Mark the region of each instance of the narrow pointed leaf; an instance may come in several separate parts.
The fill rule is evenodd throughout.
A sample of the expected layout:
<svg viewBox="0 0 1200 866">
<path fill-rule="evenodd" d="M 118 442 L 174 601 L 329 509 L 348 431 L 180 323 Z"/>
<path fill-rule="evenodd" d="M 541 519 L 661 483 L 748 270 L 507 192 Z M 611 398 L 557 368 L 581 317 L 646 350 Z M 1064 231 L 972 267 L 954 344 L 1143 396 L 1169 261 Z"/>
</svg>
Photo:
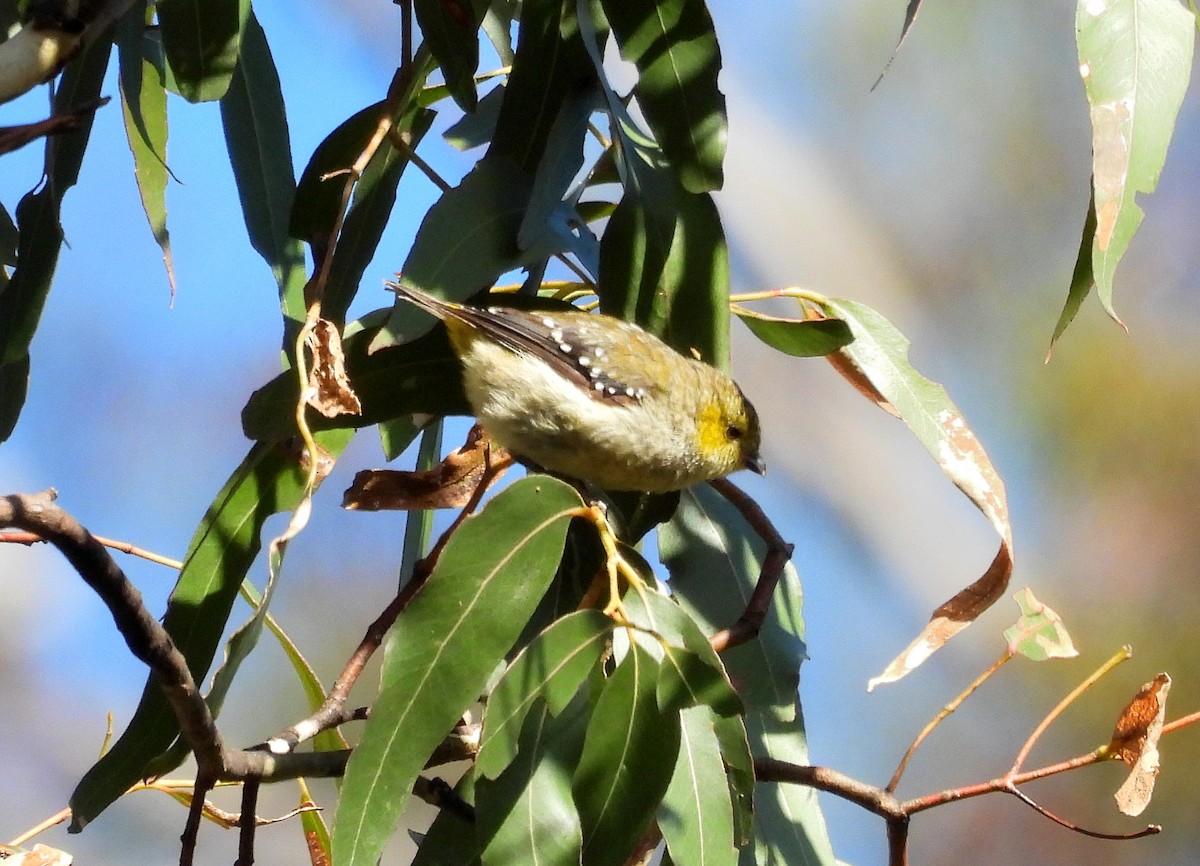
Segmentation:
<svg viewBox="0 0 1200 866">
<path fill-rule="evenodd" d="M 462 300 L 492 284 L 499 275 L 519 265 L 526 258 L 516 244 L 516 236 L 528 201 L 530 180 L 508 161 L 484 159 L 456 187 L 447 191 L 426 214 L 400 275 L 402 282 L 456 300 Z M 420 316 L 410 304 L 398 301 L 393 317 L 377 336 L 371 351 L 403 342 L 411 326 Z"/>
<path fill-rule="evenodd" d="M 19 230 L 16 267 L 0 293 L 0 377 L 8 387 L 0 390 L 0 442 L 11 434 L 24 403 L 30 366 L 29 349 L 49 292 L 63 237 L 59 216 L 64 194 L 76 183 L 93 122 L 93 115 L 89 112 L 73 130 L 46 139 L 45 164 L 46 182 L 23 197 L 16 208 L 16 224 Z M 98 99 L 110 55 L 111 41 L 100 37 L 66 65 L 55 93 L 54 108 L 56 113 L 94 102 Z"/>
<path fill-rule="evenodd" d="M 532 178 L 542 160 L 547 141 L 560 109 L 570 95 L 594 81 L 594 72 L 579 30 L 574 3 L 538 2 L 523 5 L 516 56 L 504 92 L 504 98 L 488 154 L 489 159 L 501 158 L 525 174 L 526 179 Z"/>
<path fill-rule="evenodd" d="M 657 808 L 673 773 L 680 742 L 679 713 L 659 711 L 655 695 L 659 664 L 635 642 L 597 697 L 572 785 L 584 832 L 583 866 L 618 866 L 625 863 Z"/>
<path fill-rule="evenodd" d="M 488 697 L 484 718 L 481 745 L 476 761 L 477 772 L 485 778 L 495 778 L 516 755 L 517 743 L 526 715 L 540 698 L 547 703 L 550 713 L 556 715 L 568 704 L 586 677 L 605 650 L 612 630 L 612 620 L 598 610 L 586 609 L 568 615 L 553 623 L 517 655 Z"/>
<path fill-rule="evenodd" d="M 853 335 L 847 323 L 835 318 L 804 320 L 780 318 L 740 308 L 735 312 L 753 334 L 766 344 L 786 354 L 798 357 L 811 357 L 828 355 L 853 341 Z"/>
<path fill-rule="evenodd" d="M 657 812 L 658 823 L 674 862 L 705 866 L 733 866 L 737 861 L 731 800 L 719 743 L 708 708 L 697 705 L 681 712 L 681 739 L 677 763 L 669 785 Z"/>
<path fill-rule="evenodd" d="M 415 0 L 414 9 L 419 26 L 427 44 L 436 60 L 454 100 L 464 112 L 472 112 L 478 104 L 474 78 L 479 63 L 479 26 L 489 4 L 484 0 Z"/>
<path fill-rule="evenodd" d="M 242 30 L 250 11 L 250 0 L 159 0 L 157 11 L 166 57 L 172 73 L 171 79 L 177 92 L 191 103 L 220 99 L 228 89 L 238 61 Z"/>
<path fill-rule="evenodd" d="M 1195 33 L 1194 15 L 1176 0 L 1077 0 L 1076 31 L 1080 66 L 1090 110 L 1092 129 L 1094 207 L 1097 223 L 1092 249 L 1092 267 L 1101 303 L 1112 318 L 1120 323 L 1112 304 L 1114 273 L 1144 215 L 1135 198 L 1138 193 L 1153 193 L 1165 162 L 1167 150 L 1190 77 Z"/>
<path fill-rule="evenodd" d="M 766 548 L 738 511 L 710 487 L 698 486 L 683 491 L 677 512 L 659 531 L 659 554 L 670 573 L 672 591 L 680 606 L 710 634 L 734 621 L 749 602 Z M 757 640 L 729 649 L 721 658 L 743 701 L 751 708 L 759 706 L 795 707 L 800 664 L 805 657 L 800 610 L 801 589 L 794 567 L 787 565 Z"/>
<path fill-rule="evenodd" d="M 716 727 L 730 771 L 729 779 L 736 809 L 739 840 L 749 831 L 749 789 L 753 789 L 753 843 L 741 848 L 739 863 L 750 866 L 760 863 L 833 864 L 832 848 L 813 790 L 794 786 L 754 783 L 744 738 L 748 733 L 750 752 L 807 763 L 806 737 L 798 700 L 799 666 L 805 657 L 800 582 L 793 566 L 787 565 L 758 639 L 725 652 L 721 657 L 747 708 L 744 732 L 733 726 L 738 717 L 719 720 Z M 671 586 L 681 605 L 711 633 L 733 621 L 749 601 L 766 548 L 738 511 L 708 486 L 685 490 L 675 516 L 659 530 L 660 555 L 671 573 Z"/>
<path fill-rule="evenodd" d="M 277 281 L 286 313 L 303 318 L 304 303 L 300 296 L 305 280 L 305 265 L 302 245 L 288 236 L 288 222 L 296 189 L 287 120 L 278 73 L 265 36 L 254 14 L 250 13 L 245 23 L 241 44 L 241 58 L 220 103 L 225 139 L 251 244 L 269 265 Z"/>
<path fill-rule="evenodd" d="M 764 782 L 755 784 L 753 840 L 739 850 L 739 866 L 759 866 L 763 864 L 787 864 L 791 866 L 835 866 L 840 862 L 834 855 L 826 824 L 814 789 L 805 786 Z M 747 718 L 747 731 L 752 754 L 803 764 L 810 762 L 801 714 L 792 719 L 768 709 L 751 711 Z"/>
<path fill-rule="evenodd" d="M 430 754 L 469 704 L 477 699 L 493 669 L 514 642 L 556 571 L 572 509 L 580 507 L 579 494 L 566 484 L 542 475 L 518 480 L 460 526 L 442 552 L 431 577 L 399 618 L 389 637 L 382 674 L 382 686 L 362 738 L 347 767 L 333 830 L 334 866 L 365 866 L 376 862 L 394 828 L 418 772 Z"/>
<path fill-rule="evenodd" d="M 169 176 L 166 159 L 168 133 L 166 92 L 161 55 L 158 44 L 146 38 L 146 31 L 153 14 L 144 1 L 133 5 L 118 24 L 118 47 L 120 63 L 120 92 L 126 135 L 134 161 L 134 174 L 142 204 L 154 238 L 161 249 L 171 291 L 175 291 L 175 279 L 167 220 L 165 192 Z"/>
<path fill-rule="evenodd" d="M 342 321 L 359 288 L 365 271 L 375 255 L 380 241 L 395 207 L 398 184 L 409 164 L 407 154 L 387 144 L 371 160 L 356 186 L 351 208 L 343 224 L 326 288 L 323 310 L 331 320 Z M 406 137 L 411 147 L 415 148 L 430 128 L 436 115 L 433 111 L 414 107 L 397 120 L 394 127 L 397 133 Z"/>
<path fill-rule="evenodd" d="M 520 741 L 520 756 L 496 781 L 479 781 L 476 794 L 478 832 L 486 842 L 482 857 L 484 866 L 508 866 L 527 863 L 542 866 L 579 866 L 582 841 L 582 830 L 571 792 L 572 769 L 578 761 L 586 731 L 589 707 L 585 696 L 580 696 L 569 709 L 556 717 L 543 702 L 528 716 Z"/>
<path fill-rule="evenodd" d="M 1093 271 L 1092 250 L 1097 227 L 1094 197 L 1089 203 L 1081 240 L 1068 291 L 1067 299 L 1054 328 L 1045 360 L 1049 361 L 1054 346 L 1072 322 L 1095 284 Z"/>
<path fill-rule="evenodd" d="M 728 132 L 724 97 L 716 86 L 720 68 L 720 54 L 712 20 L 703 0 L 604 0 L 604 10 L 623 57 L 637 65 L 639 76 L 633 92 L 659 144 L 667 155 L 685 191 L 696 193 L 719 189 L 723 181 L 722 165 Z"/>
<path fill-rule="evenodd" d="M 681 606 L 665 596 L 655 592 L 646 592 L 644 596 L 637 595 L 626 602 L 627 612 L 632 620 L 660 636 L 665 642 L 661 663 L 662 672 L 657 685 L 657 695 L 660 707 L 665 711 L 704 704 L 712 708 L 718 715 L 727 716 L 743 712 L 742 702 L 730 683 L 723 663 L 705 636 L 699 624 L 688 615 Z"/>
</svg>

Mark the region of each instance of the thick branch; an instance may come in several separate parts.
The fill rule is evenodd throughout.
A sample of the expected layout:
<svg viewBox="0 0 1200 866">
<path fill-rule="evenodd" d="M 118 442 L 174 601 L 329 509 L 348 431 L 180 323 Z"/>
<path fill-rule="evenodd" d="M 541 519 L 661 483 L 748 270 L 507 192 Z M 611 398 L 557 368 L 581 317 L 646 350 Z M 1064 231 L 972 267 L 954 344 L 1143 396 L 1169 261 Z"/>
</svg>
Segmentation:
<svg viewBox="0 0 1200 866">
<path fill-rule="evenodd" d="M 269 782 L 306 776 L 339 776 L 343 774 L 349 751 L 275 755 L 262 751 L 243 751 L 225 748 L 214 719 L 187 666 L 186 661 L 160 622 L 148 612 L 139 593 L 101 544 L 70 515 L 54 503 L 55 493 L 51 490 L 40 494 L 0 497 L 0 528 L 12 527 L 36 534 L 56 547 L 106 605 L 132 654 L 147 665 L 170 703 L 183 736 L 196 755 L 198 766 L 198 788 L 209 788 L 215 781 L 243 781 L 249 779 Z"/>
<path fill-rule="evenodd" d="M 201 767 L 216 768 L 222 765 L 223 744 L 213 718 L 191 675 L 185 659 L 161 624 L 146 609 L 141 594 L 126 577 L 102 545 L 69 514 L 53 503 L 57 493 L 50 490 L 39 494 L 7 496 L 0 500 L 0 527 L 13 527 L 39 534 L 57 548 L 106 605 L 131 652 L 151 669 L 173 710 L 183 735 L 193 749 Z"/>
</svg>

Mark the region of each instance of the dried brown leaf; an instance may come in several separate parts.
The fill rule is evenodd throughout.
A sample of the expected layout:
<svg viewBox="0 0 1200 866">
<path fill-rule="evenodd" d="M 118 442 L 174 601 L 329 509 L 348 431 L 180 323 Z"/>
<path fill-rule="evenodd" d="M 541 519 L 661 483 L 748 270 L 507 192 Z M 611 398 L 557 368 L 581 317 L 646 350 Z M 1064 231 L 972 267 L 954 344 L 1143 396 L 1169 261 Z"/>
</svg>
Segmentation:
<svg viewBox="0 0 1200 866">
<path fill-rule="evenodd" d="M 38 843 L 29 850 L 14 853 L 5 857 L 7 851 L 6 846 L 0 845 L 0 861 L 7 866 L 70 866 L 73 862 L 73 856 L 66 852 Z"/>
<path fill-rule="evenodd" d="M 888 666 L 882 673 L 868 682 L 868 691 L 881 684 L 893 682 L 908 674 L 953 637 L 973 622 L 980 614 L 991 606 L 1006 590 L 1012 570 L 1011 547 L 1006 542 L 1001 547 L 991 565 L 984 575 L 935 610 L 929 622 L 921 632 Z"/>
<path fill-rule="evenodd" d="M 345 414 L 356 415 L 361 414 L 361 403 L 352 388 L 345 370 L 345 359 L 338 330 L 331 322 L 323 319 L 317 321 L 309 333 L 307 342 L 312 355 L 307 402 L 325 417 L 332 418 Z"/>
<path fill-rule="evenodd" d="M 1160 758 L 1157 746 L 1165 719 L 1166 700 L 1172 681 L 1168 674 L 1161 673 L 1143 687 L 1125 708 L 1118 720 L 1108 750 L 1133 769 L 1114 797 L 1121 812 L 1131 816 L 1138 816 L 1150 802 L 1155 781 L 1160 769 Z"/>
<path fill-rule="evenodd" d="M 446 457 L 434 469 L 418 471 L 386 470 L 365 470 L 357 473 L 350 488 L 344 493 L 343 508 L 365 511 L 458 508 L 466 505 L 482 481 L 494 482 L 499 474 L 496 470 L 505 468 L 513 462 L 507 452 L 492 445 L 476 425 L 470 432 L 464 445 Z"/>
</svg>

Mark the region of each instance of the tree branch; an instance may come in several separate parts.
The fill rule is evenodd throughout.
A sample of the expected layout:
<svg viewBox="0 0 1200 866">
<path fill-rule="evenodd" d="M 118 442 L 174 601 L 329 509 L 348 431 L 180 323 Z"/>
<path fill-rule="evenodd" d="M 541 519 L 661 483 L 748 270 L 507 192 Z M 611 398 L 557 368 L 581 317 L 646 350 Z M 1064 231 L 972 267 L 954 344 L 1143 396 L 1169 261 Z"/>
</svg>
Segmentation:
<svg viewBox="0 0 1200 866">
<path fill-rule="evenodd" d="M 752 640 L 758 635 L 770 607 L 771 599 L 787 563 L 791 558 L 795 546 L 785 540 L 771 522 L 757 502 L 727 479 L 721 478 L 708 483 L 738 510 L 767 545 L 767 552 L 762 564 L 759 577 L 747 606 L 737 621 L 731 626 L 712 635 L 709 642 L 718 653 Z"/>
</svg>

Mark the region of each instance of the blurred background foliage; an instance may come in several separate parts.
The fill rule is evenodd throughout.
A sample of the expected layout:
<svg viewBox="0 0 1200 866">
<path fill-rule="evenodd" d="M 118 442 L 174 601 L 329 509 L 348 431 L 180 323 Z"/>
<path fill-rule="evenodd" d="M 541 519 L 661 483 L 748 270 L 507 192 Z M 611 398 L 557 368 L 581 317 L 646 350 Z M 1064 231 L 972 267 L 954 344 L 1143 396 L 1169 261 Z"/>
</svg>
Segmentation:
<svg viewBox="0 0 1200 866">
<path fill-rule="evenodd" d="M 863 301 L 882 311 L 913 341 L 913 363 L 948 388 L 1007 481 L 1018 553 L 1013 588 L 1028 584 L 1066 619 L 1082 658 L 1038 667 L 1018 660 L 970 701 L 919 752 L 900 793 L 910 795 L 997 776 L 1046 709 L 1124 642 L 1135 656 L 1070 711 L 1035 750 L 1034 764 L 1082 753 L 1106 741 L 1121 705 L 1159 669 L 1174 675 L 1169 718 L 1200 706 L 1199 431 L 1200 99 L 1186 100 L 1157 194 L 1140 200 L 1147 217 L 1118 273 L 1116 303 L 1132 334 L 1125 335 L 1090 301 L 1047 365 L 1042 360 L 1068 284 L 1088 199 L 1090 130 L 1075 52 L 1073 3 L 961 4 L 927 0 L 909 40 L 874 93 L 901 26 L 903 3 L 714 3 L 731 125 L 726 187 L 717 197 L 731 242 L 735 291 L 792 284 Z M 100 110 L 79 185 L 67 197 L 63 218 L 68 240 L 34 350 L 29 404 L 13 438 L 0 452 L 4 489 L 59 488 L 63 503 L 95 531 L 178 557 L 209 499 L 245 451 L 237 416 L 248 394 L 278 371 L 275 282 L 247 243 L 213 105 L 187 109 L 173 102 L 168 200 L 179 291 L 172 308 L 159 252 L 143 222 L 116 104 Z M 798 550 L 810 657 L 800 686 L 814 761 L 881 784 L 921 724 L 998 654 L 1016 606 L 1003 603 L 909 679 L 866 696 L 864 686 L 923 624 L 931 608 L 981 571 L 995 551 L 991 530 L 899 424 L 850 392 L 822 362 L 779 358 L 735 325 L 734 371 L 763 412 L 770 478 L 746 483 Z M 56 811 L 100 747 L 106 710 L 126 720 L 144 681 L 95 601 L 51 551 L 0 548 L 7 616 L 0 632 L 0 816 L 9 835 Z M 1088 839 L 1054 826 L 1014 800 L 992 796 L 915 817 L 913 863 L 1191 864 L 1200 839 L 1197 732 L 1188 729 L 1165 740 L 1157 797 L 1143 818 L 1167 829 L 1158 837 L 1120 844 Z M 315 524 L 293 546 L 277 617 L 326 645 L 305 647 L 325 680 L 393 589 L 403 523 L 393 515 L 341 513 L 337 502 L 354 469 L 383 460 L 370 437 L 359 437 L 318 497 Z M 381 95 L 395 62 L 396 9 L 381 1 L 307 2 L 257 8 L 280 68 L 298 167 L 332 126 Z M 78 838 L 59 828 L 44 837 L 84 862 L 173 862 L 181 810 L 160 795 L 140 794 L 119 803 Z M 282 718 L 300 717 L 302 704 L 277 649 L 266 641 L 232 697 L 224 726 L 234 742 L 262 737 L 258 707 L 271 704 Z M 1117 815 L 1110 798 L 1124 774 L 1111 765 L 1062 776 L 1029 788 L 1044 805 L 1089 828 L 1128 832 L 1142 825 Z M 397 212 L 367 278 L 383 280 L 395 270 L 435 189 L 415 173 L 403 180 Z M 822 798 L 838 857 L 860 864 L 884 861 L 882 825 L 848 804 Z M 4 158 L 0 198 L 8 207 L 37 182 L 42 155 L 35 144 Z M 295 826 L 264 830 L 259 862 L 294 862 L 304 854 Z M 139 561 L 122 562 L 159 611 L 174 575 Z M 469 161 L 430 138 L 422 153 L 446 176 L 460 176 Z M 205 828 L 203 862 L 232 861 L 234 836 Z M 44 115 L 43 88 L 5 109 L 6 124 Z M 388 302 L 368 285 L 359 295 L 364 309 Z M 290 809 L 291 793 L 278 793 L 262 811 Z"/>
</svg>

